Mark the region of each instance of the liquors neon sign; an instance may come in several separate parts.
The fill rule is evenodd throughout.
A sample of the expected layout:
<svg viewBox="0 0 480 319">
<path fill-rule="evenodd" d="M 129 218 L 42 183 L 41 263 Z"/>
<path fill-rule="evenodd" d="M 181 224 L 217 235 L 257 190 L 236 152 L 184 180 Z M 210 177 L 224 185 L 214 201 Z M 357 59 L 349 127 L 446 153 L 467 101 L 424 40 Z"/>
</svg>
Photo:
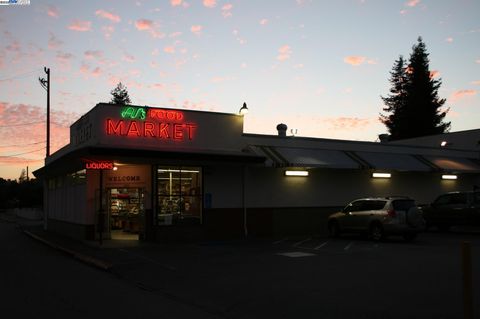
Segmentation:
<svg viewBox="0 0 480 319">
<path fill-rule="evenodd" d="M 113 170 L 114 168 L 114 163 L 110 161 L 89 161 L 85 163 L 85 167 L 86 169 L 95 170 Z"/>
<path fill-rule="evenodd" d="M 187 140 L 193 140 L 197 126 L 193 123 L 185 121 L 183 112 L 175 110 L 168 110 L 152 108 L 136 107 L 129 106 L 122 109 L 120 113 L 121 119 L 114 119 L 110 118 L 106 119 L 105 128 L 107 135 L 112 136 L 138 137 L 149 138 L 154 138 L 166 140 L 182 141 Z"/>
</svg>

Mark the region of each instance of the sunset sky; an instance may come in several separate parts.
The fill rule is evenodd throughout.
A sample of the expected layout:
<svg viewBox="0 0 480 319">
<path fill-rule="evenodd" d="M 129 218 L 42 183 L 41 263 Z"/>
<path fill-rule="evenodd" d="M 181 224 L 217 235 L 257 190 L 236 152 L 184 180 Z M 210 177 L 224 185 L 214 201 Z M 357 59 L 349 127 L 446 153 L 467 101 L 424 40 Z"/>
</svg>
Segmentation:
<svg viewBox="0 0 480 319">
<path fill-rule="evenodd" d="M 30 171 L 42 167 L 45 154 L 45 126 L 46 94 L 37 79 L 44 76 L 43 66 L 51 68 L 52 152 L 68 143 L 70 124 L 98 103 L 110 101 L 110 92 L 120 80 L 127 85 L 133 104 L 150 106 L 236 113 L 245 101 L 251 111 L 245 118 L 244 132 L 276 134 L 275 126 L 282 122 L 302 136 L 372 141 L 387 130 L 377 119 L 383 107 L 380 96 L 389 94 L 389 73 L 395 60 L 401 55 L 408 58 L 418 36 L 422 36 L 429 52 L 432 75 L 443 80 L 439 96 L 447 99 L 446 106 L 450 108 L 446 121 L 452 121 L 452 131 L 480 128 L 480 0 L 263 0 L 259 1 L 249 0 L 140 0 L 52 1 L 30 0 L 30 5 L 0 7 L 0 177 L 13 179 L 18 178 L 22 169 L 29 165 Z"/>
</svg>

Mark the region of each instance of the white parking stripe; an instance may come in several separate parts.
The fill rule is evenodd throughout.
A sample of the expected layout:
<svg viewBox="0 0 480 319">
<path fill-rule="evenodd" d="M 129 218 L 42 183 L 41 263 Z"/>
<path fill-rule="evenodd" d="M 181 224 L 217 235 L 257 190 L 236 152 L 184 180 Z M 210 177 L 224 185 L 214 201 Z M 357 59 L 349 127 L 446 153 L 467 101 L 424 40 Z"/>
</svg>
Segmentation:
<svg viewBox="0 0 480 319">
<path fill-rule="evenodd" d="M 311 240 L 311 238 L 307 238 L 307 239 L 300 241 L 292 245 L 295 247 L 296 247 L 302 244 L 303 243 Z"/>
<path fill-rule="evenodd" d="M 353 242 L 351 242 L 346 246 L 345 246 L 344 250 L 348 250 L 353 244 Z"/>
<path fill-rule="evenodd" d="M 314 249 L 317 250 L 321 248 L 326 245 L 329 241 L 327 241 L 315 247 Z"/>
<path fill-rule="evenodd" d="M 284 238 L 273 243 L 274 244 L 279 244 L 280 243 L 288 240 L 288 237 Z"/>
</svg>

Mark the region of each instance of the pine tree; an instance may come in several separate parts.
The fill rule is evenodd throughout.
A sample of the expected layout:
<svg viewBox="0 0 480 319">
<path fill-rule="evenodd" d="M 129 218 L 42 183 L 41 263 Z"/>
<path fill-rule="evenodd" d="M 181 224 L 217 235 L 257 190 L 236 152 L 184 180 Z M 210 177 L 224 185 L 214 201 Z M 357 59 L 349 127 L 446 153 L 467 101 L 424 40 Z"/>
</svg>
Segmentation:
<svg viewBox="0 0 480 319">
<path fill-rule="evenodd" d="M 385 124 L 389 131 L 391 140 L 397 139 L 404 134 L 403 130 L 407 125 L 403 110 L 404 110 L 406 102 L 406 86 L 407 80 L 405 62 L 403 57 L 401 54 L 398 60 L 396 60 L 392 69 L 389 81 L 391 84 L 390 94 L 386 97 L 381 97 L 386 106 L 383 111 L 392 113 L 388 115 L 381 114 L 380 117 L 381 122 Z"/>
<path fill-rule="evenodd" d="M 429 60 L 425 45 L 421 37 L 419 37 L 416 45 L 413 46 L 408 66 L 406 68 L 400 63 L 402 59 L 397 60 L 391 73 L 392 77 L 390 81 L 392 84 L 391 93 L 387 98 L 382 98 L 386 106 L 383 110 L 392 114 L 388 115 L 381 115 L 380 119 L 387 127 L 391 135 L 391 140 L 408 138 L 448 132 L 450 126 L 450 122 L 443 122 L 448 110 L 441 109 L 446 100 L 438 98 L 438 90 L 441 85 L 441 79 L 434 79 L 429 69 Z"/>
<path fill-rule="evenodd" d="M 110 92 L 112 96 L 110 103 L 115 104 L 131 104 L 131 102 L 126 86 L 124 86 L 120 81 L 115 88 Z"/>
</svg>

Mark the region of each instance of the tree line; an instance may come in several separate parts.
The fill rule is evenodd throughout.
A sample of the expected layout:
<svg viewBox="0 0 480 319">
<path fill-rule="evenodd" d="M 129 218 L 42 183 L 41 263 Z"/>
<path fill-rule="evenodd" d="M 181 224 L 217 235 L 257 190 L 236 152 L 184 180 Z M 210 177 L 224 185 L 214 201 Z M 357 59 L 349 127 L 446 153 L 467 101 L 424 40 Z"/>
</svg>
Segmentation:
<svg viewBox="0 0 480 319">
<path fill-rule="evenodd" d="M 43 187 L 42 182 L 36 179 L 32 179 L 20 181 L 0 178 L 0 209 L 34 207 L 42 207 L 43 203 Z"/>
</svg>

